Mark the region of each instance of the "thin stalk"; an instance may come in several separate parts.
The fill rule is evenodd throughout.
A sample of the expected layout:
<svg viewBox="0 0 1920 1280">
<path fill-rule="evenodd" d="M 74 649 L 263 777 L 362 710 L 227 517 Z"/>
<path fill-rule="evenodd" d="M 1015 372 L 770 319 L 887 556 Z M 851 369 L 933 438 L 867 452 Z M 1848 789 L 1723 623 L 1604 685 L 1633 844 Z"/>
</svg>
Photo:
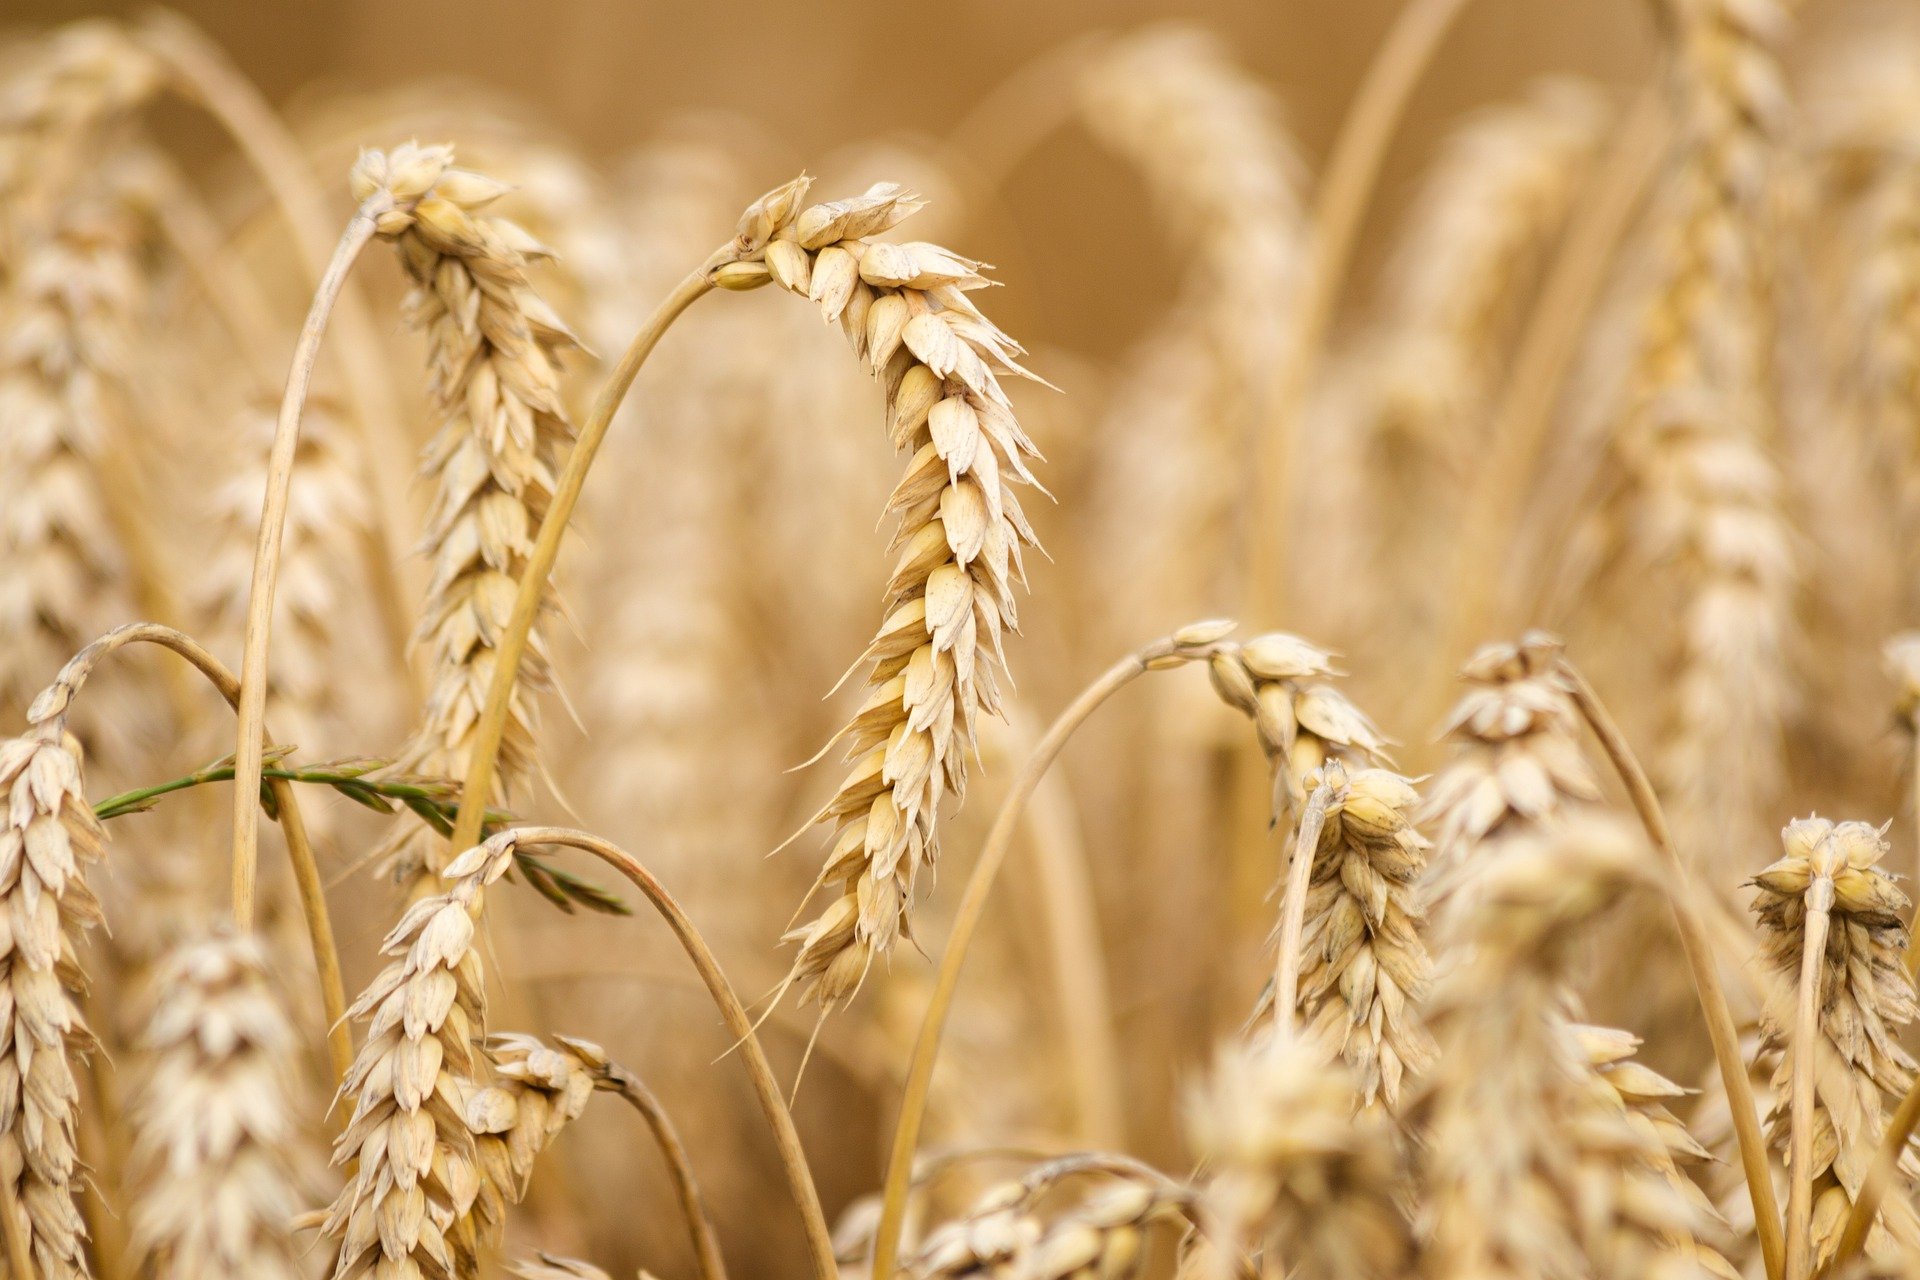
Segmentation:
<svg viewBox="0 0 1920 1280">
<path fill-rule="evenodd" d="M 279 355 L 274 344 L 279 325 L 272 306 L 248 272 L 226 250 L 220 229 L 201 200 L 169 165 L 158 165 L 156 179 L 161 189 L 151 212 L 165 241 L 184 265 L 259 384 L 269 387 L 278 374 Z"/>
<path fill-rule="evenodd" d="M 275 803 L 307 926 L 327 1024 L 329 1056 L 336 1080 L 344 1078 L 354 1059 L 351 1031 L 346 1021 L 347 1002 L 338 954 L 318 866 L 291 784 L 283 779 L 267 779 L 268 790 Z M 82 649 L 66 664 L 53 683 L 37 697 L 28 715 L 37 723 L 66 716 L 74 698 L 98 663 L 119 649 L 134 643 L 152 643 L 180 656 L 207 679 L 230 705 L 237 710 L 242 692 L 241 682 L 216 658 L 185 633 L 154 623 L 131 623 L 112 630 Z M 260 783 L 256 781 L 252 794 L 257 798 Z"/>
<path fill-rule="evenodd" d="M 1312 870 L 1334 788 L 1324 778 L 1314 788 L 1303 811 L 1293 844 L 1284 901 L 1275 977 L 1275 1027 L 1278 1043 L 1290 1039 L 1294 1030 L 1301 963 L 1300 946 L 1304 930 L 1306 901 Z"/>
<path fill-rule="evenodd" d="M 1828 1271 L 1837 1273 L 1859 1251 L 1870 1231 L 1885 1193 L 1893 1184 L 1900 1160 L 1920 1118 L 1920 1079 L 1916 1079 L 1902 1099 L 1889 1121 L 1876 1155 L 1851 1209 Z"/>
<path fill-rule="evenodd" d="M 1782 1280 L 1785 1248 L 1766 1146 L 1735 1023 L 1721 983 L 1706 930 L 1695 908 L 1695 895 L 1684 891 L 1692 882 L 1689 868 L 1674 845 L 1666 818 L 1646 772 L 1596 692 L 1574 665 L 1563 657 L 1559 670 L 1568 683 L 1571 695 L 1622 782 L 1651 843 L 1666 862 L 1677 889 L 1668 897 L 1726 1094 L 1768 1279 Z"/>
<path fill-rule="evenodd" d="M 1155 651 L 1150 649 L 1127 655 L 1095 680 L 1053 722 L 1015 778 L 988 833 L 960 900 L 910 1060 L 885 1179 L 881 1214 L 875 1235 L 870 1275 L 889 1277 L 894 1274 L 913 1170 L 914 1158 L 940 1043 L 970 942 L 981 920 L 993 882 L 1009 850 L 1022 813 L 1039 782 L 1074 731 L 1105 701 L 1148 670 Z"/>
<path fill-rule="evenodd" d="M 646 321 L 603 386 L 570 454 L 536 538 L 511 613 L 493 654 L 494 666 L 485 704 L 477 723 L 451 845 L 457 853 L 477 843 L 496 771 L 498 753 L 509 716 L 519 669 L 568 525 L 591 466 L 616 413 L 641 366 L 675 319 L 713 287 L 711 271 L 732 257 L 732 245 L 716 250 L 702 266 L 684 278 Z"/>
<path fill-rule="evenodd" d="M 1089 856 L 1077 813 L 1063 779 L 1051 776 L 1040 783 L 1031 801 L 1026 827 L 1038 879 L 1052 963 L 1061 1048 L 1074 1084 L 1077 1142 L 1088 1147 L 1117 1148 L 1125 1146 L 1125 1119 L 1117 1043 Z M 1031 752 L 1034 731 L 1027 717 L 1017 710 L 1009 716 L 1010 738 L 1019 758 Z"/>
<path fill-rule="evenodd" d="M 571 847 L 596 856 L 626 876 L 664 917 L 704 981 L 738 1047 L 743 1064 L 774 1139 L 790 1191 L 801 1214 L 815 1280 L 839 1280 L 830 1233 L 804 1152 L 781 1090 L 762 1049 L 751 1020 L 715 956 L 679 903 L 641 863 L 612 843 L 590 833 L 559 827 L 525 827 L 516 830 L 517 843 Z"/>
<path fill-rule="evenodd" d="M 1819 987 L 1835 889 L 1831 878 L 1822 876 L 1811 883 L 1805 893 L 1806 919 L 1792 1047 L 1791 1126 L 1789 1185 L 1786 1237 L 1786 1280 L 1808 1280 L 1813 1264 L 1810 1236 L 1812 1209 L 1812 1165 L 1816 1092 L 1816 1038 L 1819 1033 Z"/>
<path fill-rule="evenodd" d="M 418 691 L 418 674 L 408 660 L 413 605 L 420 584 L 402 581 L 407 569 L 399 550 L 411 545 L 407 484 L 416 469 L 403 414 L 389 378 L 380 332 L 364 297 L 350 283 L 338 301 L 337 344 L 346 371 L 345 388 L 360 435 L 360 471 L 368 492 L 376 496 L 374 521 L 362 552 L 395 665 Z M 143 42 L 173 73 L 178 91 L 206 111 L 226 132 L 265 184 L 287 225 L 310 287 L 317 290 L 325 276 L 333 235 L 328 204 L 300 146 L 258 90 L 204 34 L 180 16 L 161 11 L 147 14 L 140 25 Z"/>
<path fill-rule="evenodd" d="M 1407 0 L 1368 69 L 1335 139 L 1314 203 L 1313 233 L 1294 335 L 1277 356 L 1268 398 L 1266 430 L 1258 436 L 1250 479 L 1254 488 L 1247 514 L 1250 531 L 1244 611 L 1256 620 L 1279 616 L 1285 601 L 1288 537 L 1299 449 L 1299 419 L 1351 261 L 1353 248 L 1389 144 L 1417 82 L 1467 0 Z"/>
<path fill-rule="evenodd" d="M 1474 479 L 1453 561 L 1451 602 L 1444 642 L 1433 650 L 1436 660 L 1451 667 L 1498 602 L 1502 575 L 1483 569 L 1499 563 L 1521 518 L 1565 378 L 1620 245 L 1664 156 L 1671 127 L 1664 93 L 1655 85 L 1641 92 L 1560 241 L 1526 325 L 1488 429 L 1485 460 Z M 1447 683 L 1438 674 L 1427 683 L 1438 690 Z"/>
<path fill-rule="evenodd" d="M 602 1073 L 606 1087 L 619 1094 L 641 1117 L 647 1125 L 667 1165 L 681 1212 L 687 1225 L 701 1280 L 726 1280 L 725 1266 L 716 1233 L 697 1182 L 688 1152 L 664 1107 L 636 1074 L 617 1063 L 610 1063 Z"/>
<path fill-rule="evenodd" d="M 258 808 L 256 798 L 261 781 L 265 741 L 264 722 L 272 612 L 302 412 L 327 321 L 347 275 L 362 250 L 376 234 L 376 218 L 393 208 L 392 194 L 380 191 L 363 203 L 350 220 L 317 289 L 294 351 L 271 450 L 253 566 L 244 637 L 238 717 L 232 835 L 232 892 L 234 921 L 243 931 L 252 929 L 258 842 Z"/>
<path fill-rule="evenodd" d="M 978 200 L 997 192 L 1018 164 L 1073 116 L 1079 84 L 1089 66 L 1111 45 L 1109 34 L 1089 32 L 1032 60 L 999 83 L 955 124 L 945 139 L 949 147 L 969 161 L 969 192 Z"/>
</svg>

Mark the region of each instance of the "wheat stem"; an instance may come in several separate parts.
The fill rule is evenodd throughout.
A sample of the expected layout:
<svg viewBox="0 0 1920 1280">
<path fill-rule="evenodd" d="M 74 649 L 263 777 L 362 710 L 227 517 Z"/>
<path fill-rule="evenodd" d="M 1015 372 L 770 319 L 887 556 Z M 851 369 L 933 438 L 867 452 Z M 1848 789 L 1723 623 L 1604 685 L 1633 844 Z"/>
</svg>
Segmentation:
<svg viewBox="0 0 1920 1280">
<path fill-rule="evenodd" d="M 349 222 L 316 291 L 294 351 L 271 450 L 252 574 L 244 637 L 235 760 L 232 863 L 233 915 L 242 931 L 252 927 L 258 844 L 258 794 L 263 766 L 267 665 L 274 598 L 301 416 L 322 338 L 339 292 L 355 260 L 376 233 L 376 219 L 394 206 L 390 194 L 379 192 L 361 205 Z"/>
<path fill-rule="evenodd" d="M 1290 1039 L 1295 1028 L 1301 964 L 1299 950 L 1305 923 L 1307 893 L 1334 786 L 1331 780 L 1323 776 L 1315 785 L 1303 811 L 1293 843 L 1287 883 L 1284 892 L 1284 905 L 1276 966 L 1274 1018 L 1277 1044 Z"/>
<path fill-rule="evenodd" d="M 1829 876 L 1820 876 L 1806 891 L 1806 918 L 1792 1046 L 1791 1137 L 1789 1197 L 1786 1224 L 1786 1280 L 1806 1280 L 1812 1269 L 1811 1227 L 1814 1110 L 1816 1095 L 1816 1043 L 1819 1027 L 1821 969 L 1831 917 L 1835 886 Z"/>
<path fill-rule="evenodd" d="M 1171 647 L 1152 646 L 1122 658 L 1082 691 L 1045 732 L 1012 784 L 986 836 L 959 903 L 910 1060 L 885 1177 L 881 1215 L 874 1239 L 871 1276 L 892 1276 L 896 1263 L 920 1128 L 923 1121 L 939 1045 L 969 945 L 981 919 L 995 877 L 1009 849 L 1022 812 L 1041 779 L 1074 731 L 1103 703 L 1149 669 L 1155 656 Z"/>
<path fill-rule="evenodd" d="M 1602 701 L 1581 672 L 1563 656 L 1558 663 L 1574 701 L 1619 776 L 1649 838 L 1668 865 L 1676 886 L 1669 901 L 1727 1097 L 1769 1280 L 1781 1280 L 1784 1249 L 1770 1166 L 1747 1067 L 1740 1049 L 1738 1031 L 1715 966 L 1712 947 L 1694 905 L 1682 891 L 1690 882 L 1689 870 L 1674 845 L 1668 823 L 1647 774 Z"/>
<path fill-rule="evenodd" d="M 728 1280 L 723 1256 L 685 1145 L 661 1103 L 636 1074 L 617 1063 L 611 1063 L 601 1072 L 608 1086 L 639 1113 L 652 1134 L 667 1165 L 678 1203 L 685 1219 L 698 1264 L 700 1280 Z"/>
<path fill-rule="evenodd" d="M 713 953 L 678 901 L 639 861 L 610 842 L 586 832 L 558 827 L 523 827 L 514 832 L 517 844 L 550 845 L 574 848 L 597 857 L 625 875 L 664 917 L 705 983 L 731 1034 L 736 1038 L 741 1059 L 774 1139 L 791 1193 L 802 1217 L 815 1280 L 839 1280 L 831 1237 L 806 1158 L 788 1108 L 747 1013 Z"/>
<path fill-rule="evenodd" d="M 1871 1230 L 1879 1205 L 1897 1173 L 1899 1162 L 1920 1119 L 1920 1080 L 1916 1080 L 1903 1097 L 1887 1125 L 1874 1160 L 1855 1199 L 1827 1273 L 1840 1271 L 1860 1249 Z"/>
<path fill-rule="evenodd" d="M 354 1059 L 351 1030 L 346 1023 L 347 1004 L 341 968 L 319 869 L 290 781 L 271 777 L 265 782 L 275 803 L 308 930 L 328 1031 L 329 1061 L 336 1079 L 343 1077 Z M 170 627 L 144 622 L 127 624 L 110 631 L 81 650 L 36 699 L 30 713 L 36 721 L 65 714 L 92 670 L 107 656 L 132 643 L 150 643 L 174 653 L 200 672 L 232 707 L 239 709 L 242 684 L 221 662 L 189 636 Z M 251 795 L 257 804 L 260 782 L 256 780 Z"/>
<path fill-rule="evenodd" d="M 731 244 L 716 251 L 701 267 L 684 278 L 646 321 L 603 386 L 568 458 L 528 559 L 506 628 L 495 647 L 493 672 L 485 704 L 473 734 L 469 763 L 450 847 L 462 850 L 477 842 L 494 779 L 500 747 L 512 709 L 512 696 L 521 663 L 571 516 L 597 452 L 637 372 L 676 317 L 713 288 L 712 271 L 731 257 Z"/>
<path fill-rule="evenodd" d="M 1417 82 L 1467 0 L 1408 0 L 1375 56 L 1340 127 L 1314 202 L 1311 241 L 1296 330 L 1276 359 L 1265 430 L 1258 435 L 1253 466 L 1245 611 L 1258 620 L 1279 616 L 1285 600 L 1289 521 L 1299 445 L 1299 418 L 1352 256 L 1352 251 L 1392 137 Z"/>
</svg>

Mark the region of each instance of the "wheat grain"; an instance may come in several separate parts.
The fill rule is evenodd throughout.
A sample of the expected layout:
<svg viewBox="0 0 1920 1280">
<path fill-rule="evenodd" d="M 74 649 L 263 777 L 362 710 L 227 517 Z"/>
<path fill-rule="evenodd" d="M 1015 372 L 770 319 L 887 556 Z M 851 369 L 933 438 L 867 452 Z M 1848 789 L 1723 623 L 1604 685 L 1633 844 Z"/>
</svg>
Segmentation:
<svg viewBox="0 0 1920 1280">
<path fill-rule="evenodd" d="M 436 486 L 422 547 L 433 565 L 418 638 L 427 652 L 431 683 L 421 724 L 401 756 L 401 767 L 440 776 L 465 777 L 471 741 L 492 674 L 492 657 L 552 492 L 559 452 L 573 432 L 559 394 L 560 355 L 576 344 L 566 327 L 532 290 L 527 272 L 547 251 L 515 224 L 484 211 L 506 188 L 488 178 L 453 167 L 452 149 L 407 144 L 389 153 L 367 152 L 353 170 L 353 191 L 359 200 L 384 189 L 402 206 L 381 220 L 380 233 L 394 243 L 413 286 L 407 305 L 410 321 L 428 334 L 429 387 L 435 434 L 423 461 Z M 503 792 L 524 783 L 533 765 L 535 709 L 530 696 L 549 685 L 548 655 L 537 637 L 522 663 L 501 752 Z M 410 854 L 430 869 L 443 857 L 437 848 L 418 841 Z"/>
<path fill-rule="evenodd" d="M 921 1280 L 958 1280 L 967 1276 L 1014 1275 L 1026 1280 L 1066 1280 L 1070 1277 L 1097 1276 L 1104 1280 L 1127 1280 L 1139 1272 L 1146 1232 L 1156 1223 L 1190 1214 L 1191 1194 L 1125 1157 L 1067 1156 L 1036 1168 L 1020 1181 L 999 1184 L 981 1195 L 966 1216 L 934 1228 L 904 1270 Z M 1072 1177 L 1089 1173 L 1109 1174 L 1111 1181 L 1081 1202 L 1048 1219 L 1038 1203 Z"/>
<path fill-rule="evenodd" d="M 607 1272 L 587 1262 L 541 1252 L 531 1259 L 524 1259 L 512 1265 L 511 1274 L 523 1280 L 612 1280 Z M 643 1271 L 640 1276 L 646 1277 L 647 1273 Z"/>
<path fill-rule="evenodd" d="M 1002 633 L 1018 624 L 1013 588 L 1022 577 L 1021 548 L 1035 542 L 1012 486 L 1031 479 L 1025 461 L 1037 453 L 1018 424 L 999 378 L 1019 372 L 1019 347 L 986 320 L 966 295 L 986 284 L 977 264 L 929 244 L 870 240 L 914 212 L 919 201 L 899 187 L 881 183 L 857 198 L 803 208 L 804 178 L 768 194 L 741 220 L 741 244 L 761 245 L 763 258 L 721 269 L 721 284 L 741 288 L 770 280 L 817 303 L 828 322 L 838 321 L 859 358 L 884 380 L 889 438 L 913 456 L 887 507 L 901 519 L 894 543 L 901 555 L 886 589 L 888 615 L 865 657 L 872 662 L 869 697 L 843 734 L 854 768 L 815 820 L 835 827 L 834 847 L 817 883 L 840 893 L 821 916 L 786 935 L 798 948 L 790 977 L 805 998 L 830 1009 L 852 995 L 875 957 L 886 955 L 909 928 L 916 878 L 937 857 L 939 808 L 944 794 L 962 795 L 977 718 L 1000 707 L 994 669 L 1003 666 Z"/>
<path fill-rule="evenodd" d="M 296 1264 L 290 1225 L 300 1206 L 299 1152 L 304 1140 L 292 1085 L 297 1039 L 273 989 L 257 944 L 227 932 L 188 944 L 165 958 L 155 973 L 154 1004 L 141 1045 L 154 1058 L 132 1114 L 135 1159 L 144 1171 L 143 1189 L 132 1212 L 134 1244 L 154 1276 L 219 1280 L 292 1280 L 303 1273 Z"/>
<path fill-rule="evenodd" d="M 1790 824 L 1783 834 L 1786 855 L 1757 875 L 1754 908 L 1760 922 L 1766 963 L 1791 983 L 1799 978 L 1808 912 L 1805 894 L 1812 883 L 1825 877 L 1833 886 L 1831 928 L 1818 968 L 1819 1029 L 1810 1060 L 1815 1092 L 1811 1179 L 1814 1193 L 1812 1241 L 1818 1264 L 1827 1262 L 1872 1159 L 1886 1113 L 1884 1093 L 1903 1094 L 1913 1083 L 1916 1062 L 1897 1042 L 1898 1029 L 1915 1018 L 1914 982 L 1901 961 L 1907 933 L 1899 918 L 1908 900 L 1877 864 L 1886 851 L 1883 836 L 1867 824 L 1807 819 Z M 1907 1197 L 1887 1199 L 1867 1248 L 1875 1256 L 1920 1243 L 1920 1220 Z M 1776 1150 L 1786 1150 L 1791 1124 L 1787 1103 L 1797 1058 L 1791 1052 L 1782 1057 L 1772 1083 L 1777 1102 L 1768 1118 L 1769 1138 Z M 1780 992 L 1769 1004 L 1762 1022 L 1768 1047 L 1785 1047 L 1794 1020 L 1789 995 Z M 1911 1157 L 1902 1164 L 1902 1177 L 1911 1183 L 1920 1170 Z"/>
<path fill-rule="evenodd" d="M 566 1125 L 579 1117 L 596 1087 L 596 1074 L 607 1066 L 606 1054 L 589 1042 L 562 1038 L 558 1049 L 526 1035 L 506 1034 L 488 1037 L 485 1048 L 496 1082 L 474 1092 L 467 1103 L 467 1124 L 476 1136 L 476 1157 L 484 1176 L 475 1214 L 486 1230 L 497 1233 L 504 1222 L 506 1205 L 524 1197 L 536 1158 Z"/>
</svg>

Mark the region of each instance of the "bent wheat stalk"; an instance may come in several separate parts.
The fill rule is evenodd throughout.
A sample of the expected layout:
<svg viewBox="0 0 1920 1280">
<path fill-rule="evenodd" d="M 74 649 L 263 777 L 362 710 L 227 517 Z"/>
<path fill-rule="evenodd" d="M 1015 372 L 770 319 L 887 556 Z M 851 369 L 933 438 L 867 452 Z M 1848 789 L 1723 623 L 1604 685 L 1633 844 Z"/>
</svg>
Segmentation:
<svg viewBox="0 0 1920 1280">
<path fill-rule="evenodd" d="M 232 829 L 233 917 L 242 931 L 252 928 L 258 847 L 258 794 L 263 766 L 265 705 L 268 680 L 267 663 L 279 562 L 302 413 L 322 337 L 335 302 L 355 260 L 377 232 L 378 220 L 405 199 L 394 190 L 378 191 L 364 201 L 349 222 L 316 291 L 296 346 L 272 444 L 250 585 L 240 681 Z"/>
<path fill-rule="evenodd" d="M 340 963 L 321 876 L 295 792 L 287 779 L 269 778 L 264 781 L 274 801 L 308 931 L 328 1032 L 329 1060 L 336 1078 L 343 1076 L 353 1060 L 351 1029 L 345 1023 L 347 1005 Z M 52 683 L 36 697 L 28 715 L 37 722 L 64 722 L 72 703 L 94 668 L 112 653 L 131 644 L 150 643 L 176 654 L 207 679 L 228 703 L 238 710 L 242 684 L 221 662 L 190 637 L 170 627 L 145 622 L 122 625 L 94 641 L 70 659 Z"/>
<path fill-rule="evenodd" d="M 897 1262 L 920 1129 L 924 1120 L 935 1060 L 969 945 L 981 921 L 994 880 L 1009 851 L 1024 808 L 1043 777 L 1075 731 L 1112 696 L 1144 673 L 1210 659 L 1214 646 L 1234 624 L 1198 623 L 1124 657 L 1086 687 L 1046 730 L 1014 780 L 986 836 L 958 906 L 909 1063 L 885 1177 L 880 1220 L 874 1236 L 870 1275 L 893 1276 Z"/>
<path fill-rule="evenodd" d="M 599 1086 L 616 1093 L 633 1108 L 646 1124 L 667 1165 L 699 1269 L 700 1280 L 728 1280 L 723 1255 L 687 1151 L 677 1129 L 661 1102 L 635 1073 L 615 1062 L 608 1062 L 598 1070 Z"/>
</svg>

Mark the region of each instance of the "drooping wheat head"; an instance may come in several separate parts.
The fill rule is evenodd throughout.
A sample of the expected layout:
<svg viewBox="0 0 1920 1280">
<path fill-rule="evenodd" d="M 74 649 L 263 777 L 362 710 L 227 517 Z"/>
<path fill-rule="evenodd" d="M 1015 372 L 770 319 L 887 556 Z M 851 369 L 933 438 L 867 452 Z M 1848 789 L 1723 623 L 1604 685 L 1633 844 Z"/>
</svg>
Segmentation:
<svg viewBox="0 0 1920 1280">
<path fill-rule="evenodd" d="M 132 1210 L 134 1245 L 153 1275 L 170 1278 L 292 1280 L 301 1275 L 291 1235 L 293 1217 L 302 1209 L 301 1151 L 306 1136 L 292 1083 L 298 1046 L 296 1034 L 271 983 L 257 943 L 223 931 L 175 950 L 156 969 L 153 1007 L 141 1046 L 152 1058 L 132 1115 L 135 1158 L 144 1175 Z"/>
<path fill-rule="evenodd" d="M 494 1082 L 472 1094 L 468 1103 L 467 1124 L 475 1135 L 477 1158 L 484 1175 L 475 1213 L 487 1230 L 497 1233 L 504 1221 L 506 1205 L 524 1197 L 536 1159 L 566 1125 L 579 1117 L 596 1088 L 596 1073 L 608 1064 L 604 1052 L 590 1042 L 561 1038 L 558 1047 L 548 1046 L 532 1036 L 502 1033 L 488 1038 L 485 1049 L 493 1068 Z"/>
<path fill-rule="evenodd" d="M 937 856 L 939 811 L 944 795 L 962 796 L 978 717 L 998 710 L 1003 633 L 1017 625 L 1014 589 L 1023 576 L 1021 550 L 1035 541 L 1013 487 L 1032 480 L 1026 460 L 1036 455 L 1000 383 L 1003 373 L 1020 374 L 1020 348 L 983 317 L 967 295 L 987 284 L 978 264 L 931 245 L 870 239 L 916 211 L 919 200 L 897 186 L 881 183 L 857 198 L 801 208 L 808 182 L 801 178 L 752 205 L 739 227 L 749 260 L 722 270 L 722 284 L 747 288 L 769 280 L 816 303 L 885 386 L 887 435 L 912 457 L 887 509 L 899 517 L 898 562 L 886 589 L 887 616 L 864 658 L 872 663 L 868 697 L 843 734 L 853 769 L 815 819 L 835 829 L 833 847 L 817 883 L 838 895 L 822 915 L 786 936 L 798 949 L 790 976 L 803 997 L 830 1009 L 854 993 L 875 957 L 886 955 L 908 930 L 917 877 Z"/>
</svg>

